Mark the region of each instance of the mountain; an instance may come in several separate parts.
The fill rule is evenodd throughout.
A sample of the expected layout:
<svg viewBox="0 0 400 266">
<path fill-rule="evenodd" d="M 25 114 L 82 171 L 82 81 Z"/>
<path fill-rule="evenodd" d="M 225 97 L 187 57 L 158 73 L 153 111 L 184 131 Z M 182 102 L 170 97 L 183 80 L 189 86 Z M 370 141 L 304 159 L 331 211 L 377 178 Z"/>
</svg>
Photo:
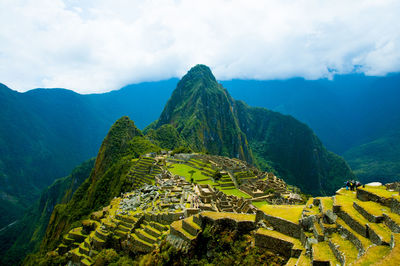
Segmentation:
<svg viewBox="0 0 400 266">
<path fill-rule="evenodd" d="M 345 152 L 343 156 L 355 170 L 356 175 L 367 182 L 372 182 L 376 180 L 385 183 L 396 181 L 398 181 L 400 177 L 400 130 L 398 131 L 391 131 L 376 139 L 358 146 L 352 148 Z"/>
<path fill-rule="evenodd" d="M 25 212 L 24 216 L 14 225 L 8 230 L 3 230 L 0 234 L 0 265 L 18 265 L 28 253 L 34 252 L 38 251 L 41 242 L 45 233 L 47 225 L 54 208 L 57 204 L 66 203 L 71 199 L 73 194 L 76 190 L 90 174 L 94 164 L 94 158 L 83 163 L 74 169 L 70 175 L 66 177 L 58 179 L 41 193 L 39 200 Z"/>
<path fill-rule="evenodd" d="M 239 101 L 235 101 L 225 89 L 218 83 L 208 67 L 203 65 L 196 65 L 181 80 L 172 94 L 158 120 L 149 127 L 159 129 L 162 125 L 171 124 L 194 151 L 205 151 L 215 154 L 239 158 L 258 165 L 265 169 L 275 169 L 277 173 L 290 183 L 299 187 L 304 191 L 311 194 L 321 193 L 326 194 L 333 193 L 345 180 L 355 178 L 345 161 L 340 157 L 326 150 L 318 138 L 309 127 L 293 118 L 262 108 L 253 108 Z"/>
<path fill-rule="evenodd" d="M 316 133 L 327 147 L 337 153 L 342 154 L 349 149 L 375 139 L 396 128 L 396 130 L 400 129 L 400 107 L 397 103 L 400 93 L 399 87 L 400 81 L 400 73 L 382 77 L 368 76 L 361 74 L 336 75 L 331 79 L 307 80 L 300 78 L 296 78 L 285 80 L 258 81 L 254 80 L 234 80 L 221 82 L 234 98 L 244 101 L 252 106 L 264 107 L 281 113 L 291 115 L 310 126 Z"/>
<path fill-rule="evenodd" d="M 83 218 L 93 211 L 98 209 L 103 206 L 113 198 L 130 189 L 134 180 L 132 181 L 129 174 L 136 158 L 143 154 L 151 152 L 156 152 L 161 150 L 144 137 L 142 133 L 126 115 L 116 121 L 109 131 L 102 144 L 95 161 L 94 167 L 90 175 L 82 184 L 73 195 L 70 201 L 64 204 L 60 204 L 55 207 L 46 230 L 45 236 L 42 245 L 41 252 L 54 248 L 63 234 L 77 221 Z"/>
<path fill-rule="evenodd" d="M 171 97 L 168 101 L 158 120 L 154 125 L 156 129 L 166 124 L 171 124 L 179 133 L 191 146 L 194 150 L 238 158 L 252 163 L 254 161 L 253 156 L 249 148 L 246 137 L 241 130 L 232 108 L 233 99 L 230 96 L 218 83 L 208 67 L 203 65 L 198 65 L 191 69 L 179 82 Z"/>
<path fill-rule="evenodd" d="M 0 83 L 0 101 L 2 108 L 0 108 L 0 210 L 2 214 L 0 218 L 0 230 L 10 224 L 21 218 L 25 210 L 40 196 L 41 190 L 47 187 L 56 179 L 66 175 L 77 165 L 83 161 L 95 156 L 107 131 L 116 119 L 124 115 L 130 115 L 143 127 L 158 117 L 170 93 L 177 83 L 176 79 L 157 82 L 148 82 L 124 87 L 120 90 L 102 94 L 83 95 L 64 89 L 37 89 L 22 93 L 14 91 Z"/>
</svg>

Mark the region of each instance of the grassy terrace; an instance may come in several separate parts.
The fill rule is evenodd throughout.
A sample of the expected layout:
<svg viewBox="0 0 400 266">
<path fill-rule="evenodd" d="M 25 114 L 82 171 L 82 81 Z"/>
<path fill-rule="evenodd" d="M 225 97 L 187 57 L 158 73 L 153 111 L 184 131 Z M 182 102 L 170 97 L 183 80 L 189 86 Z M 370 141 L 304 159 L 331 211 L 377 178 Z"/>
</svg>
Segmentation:
<svg viewBox="0 0 400 266">
<path fill-rule="evenodd" d="M 186 181 L 190 182 L 192 176 L 194 181 L 195 182 L 199 184 L 204 184 L 217 185 L 210 178 L 210 177 L 203 175 L 200 170 L 184 164 L 173 164 L 168 170 L 173 174 L 183 176 L 185 177 Z M 189 174 L 190 171 L 195 171 L 193 175 L 193 177 L 190 172 Z"/>
<path fill-rule="evenodd" d="M 395 246 L 391 251 L 383 260 L 376 264 L 379 265 L 400 265 L 400 234 L 394 234 Z"/>
<path fill-rule="evenodd" d="M 372 230 L 382 237 L 385 242 L 390 242 L 390 229 L 386 225 L 382 224 L 371 223 L 360 214 L 353 206 L 353 202 L 360 203 L 360 201 L 356 199 L 356 194 L 350 191 L 343 189 L 340 190 L 340 194 L 335 196 L 336 204 L 341 206 L 342 210 L 351 216 L 351 217 L 362 225 L 368 224 Z M 373 210 L 375 205 L 370 202 L 364 202 L 367 211 Z"/>
<path fill-rule="evenodd" d="M 389 253 L 390 251 L 390 247 L 386 246 L 376 246 L 374 245 L 369 248 L 364 255 L 357 260 L 356 260 L 354 264 L 357 265 L 361 265 L 365 266 L 370 265 L 374 265 L 382 259 L 382 257 L 386 257 Z M 385 265 L 395 265 L 397 264 L 392 264 L 388 264 Z"/>
<path fill-rule="evenodd" d="M 377 187 L 366 186 L 365 188 L 358 188 L 358 189 L 367 191 L 377 195 L 384 198 L 391 198 L 393 197 L 399 200 L 400 200 L 399 192 L 390 191 L 386 190 L 386 188 L 385 186 L 381 186 Z"/>
<path fill-rule="evenodd" d="M 260 208 L 265 205 L 268 204 L 270 204 L 266 201 L 257 201 L 259 202 L 253 201 L 252 203 L 255 207 Z"/>
<path fill-rule="evenodd" d="M 213 219 L 229 218 L 238 221 L 250 221 L 254 222 L 255 220 L 255 215 L 253 214 L 242 214 L 234 213 L 216 212 L 203 212 L 199 215 L 209 217 Z"/>
<path fill-rule="evenodd" d="M 243 192 L 238 189 L 222 189 L 221 187 L 221 189 L 225 194 L 229 195 L 233 195 L 238 197 L 242 197 L 246 199 L 248 199 L 252 197 L 247 194 Z"/>
<path fill-rule="evenodd" d="M 323 207 L 323 210 L 326 211 L 330 209 L 331 211 L 333 207 L 333 201 L 332 197 L 320 197 L 321 203 Z"/>
<path fill-rule="evenodd" d="M 281 218 L 292 222 L 297 224 L 298 223 L 302 213 L 305 206 L 306 205 L 265 205 L 259 208 L 265 213 L 265 214 Z"/>
<path fill-rule="evenodd" d="M 358 239 L 359 239 L 364 249 L 365 250 L 366 250 L 372 245 L 373 245 L 371 241 L 368 239 L 362 236 L 355 231 L 344 222 L 341 218 L 337 218 L 336 223 L 341 226 L 348 230 L 350 232 Z"/>
<path fill-rule="evenodd" d="M 330 237 L 331 242 L 338 246 L 339 251 L 345 255 L 346 263 L 347 264 L 354 262 L 357 259 L 358 255 L 358 251 L 356 247 L 356 246 L 349 241 L 342 238 L 342 236 L 337 233 L 333 233 Z"/>
<path fill-rule="evenodd" d="M 337 260 L 328 244 L 328 242 L 324 241 L 325 242 L 320 242 L 312 245 L 312 248 L 313 260 L 322 261 L 330 261 L 331 263 L 331 265 L 340 265 L 340 264 Z"/>
</svg>

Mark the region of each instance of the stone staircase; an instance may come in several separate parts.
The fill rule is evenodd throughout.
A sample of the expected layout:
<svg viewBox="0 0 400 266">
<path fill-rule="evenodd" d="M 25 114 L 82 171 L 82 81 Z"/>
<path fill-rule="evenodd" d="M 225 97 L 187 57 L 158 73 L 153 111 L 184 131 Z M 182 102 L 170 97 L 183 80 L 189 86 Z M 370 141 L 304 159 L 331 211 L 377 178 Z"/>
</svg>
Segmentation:
<svg viewBox="0 0 400 266">
<path fill-rule="evenodd" d="M 154 179 L 157 174 L 161 173 L 161 169 L 157 162 L 154 158 L 142 156 L 138 160 L 132 167 L 129 172 L 127 178 L 127 180 L 129 180 L 132 190 L 139 188 L 144 184 L 154 184 Z"/>
<path fill-rule="evenodd" d="M 175 221 L 170 225 L 170 234 L 180 238 L 185 241 L 189 244 L 196 239 L 197 235 L 201 232 L 201 221 L 198 214 L 181 220 Z"/>
<path fill-rule="evenodd" d="M 232 180 L 230 176 L 226 171 L 222 171 L 221 174 L 222 176 L 218 182 L 222 191 L 224 190 L 235 189 L 234 181 Z"/>
</svg>

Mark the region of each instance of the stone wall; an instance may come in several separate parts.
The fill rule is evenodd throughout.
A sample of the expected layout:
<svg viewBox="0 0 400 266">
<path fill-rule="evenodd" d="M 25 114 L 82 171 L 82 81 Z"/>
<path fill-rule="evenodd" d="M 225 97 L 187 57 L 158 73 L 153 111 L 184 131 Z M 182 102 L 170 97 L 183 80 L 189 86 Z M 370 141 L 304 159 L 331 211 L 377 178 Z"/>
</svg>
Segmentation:
<svg viewBox="0 0 400 266">
<path fill-rule="evenodd" d="M 259 210 L 258 210 L 256 214 L 256 222 L 261 221 L 259 220 L 265 219 L 269 224 L 273 226 L 275 230 L 286 235 L 299 239 L 300 240 L 302 227 L 298 224 L 296 224 L 290 221 L 280 218 L 268 215 L 263 212 Z"/>
</svg>

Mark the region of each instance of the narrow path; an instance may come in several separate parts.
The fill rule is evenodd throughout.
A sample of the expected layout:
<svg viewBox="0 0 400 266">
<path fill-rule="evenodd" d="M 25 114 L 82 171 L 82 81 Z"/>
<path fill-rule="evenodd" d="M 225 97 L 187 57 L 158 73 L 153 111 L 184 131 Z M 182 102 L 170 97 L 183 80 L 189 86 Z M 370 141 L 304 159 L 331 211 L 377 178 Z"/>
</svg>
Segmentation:
<svg viewBox="0 0 400 266">
<path fill-rule="evenodd" d="M 1 232 L 9 227 L 10 227 L 19 221 L 20 220 L 15 220 L 15 221 L 0 229 L 0 233 Z"/>
</svg>

